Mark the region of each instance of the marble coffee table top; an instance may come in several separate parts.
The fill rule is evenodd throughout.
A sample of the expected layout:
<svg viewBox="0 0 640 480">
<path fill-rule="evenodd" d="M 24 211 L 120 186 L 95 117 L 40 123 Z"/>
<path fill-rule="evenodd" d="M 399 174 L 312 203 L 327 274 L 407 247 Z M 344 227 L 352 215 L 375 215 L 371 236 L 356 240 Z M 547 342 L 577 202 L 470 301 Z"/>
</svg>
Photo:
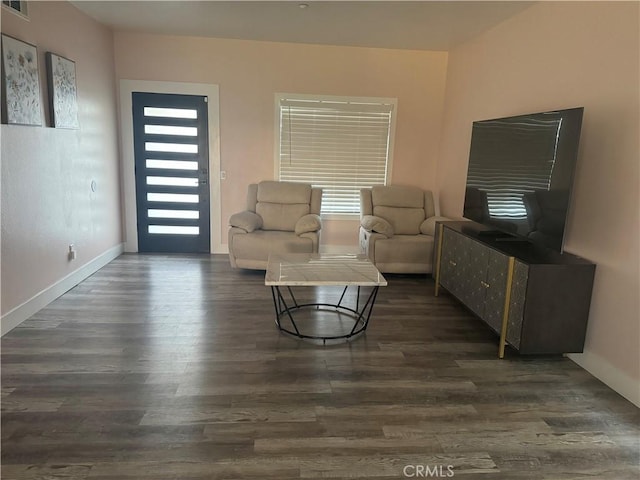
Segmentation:
<svg viewBox="0 0 640 480">
<path fill-rule="evenodd" d="M 324 285 L 386 286 L 388 282 L 370 261 L 366 255 L 357 254 L 321 254 L 296 254 L 270 255 L 265 278 L 265 286 L 320 286 Z"/>
</svg>

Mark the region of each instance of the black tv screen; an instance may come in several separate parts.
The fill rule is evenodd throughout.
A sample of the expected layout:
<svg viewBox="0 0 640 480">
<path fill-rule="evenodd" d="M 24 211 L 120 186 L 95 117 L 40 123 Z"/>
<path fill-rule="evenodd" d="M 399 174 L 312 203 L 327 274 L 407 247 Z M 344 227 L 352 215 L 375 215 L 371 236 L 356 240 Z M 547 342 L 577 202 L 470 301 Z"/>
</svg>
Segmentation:
<svg viewBox="0 0 640 480">
<path fill-rule="evenodd" d="M 578 150 L 583 111 L 581 107 L 473 122 L 464 207 L 464 217 L 488 226 L 507 237 L 522 239 L 562 252 L 565 227 Z"/>
</svg>

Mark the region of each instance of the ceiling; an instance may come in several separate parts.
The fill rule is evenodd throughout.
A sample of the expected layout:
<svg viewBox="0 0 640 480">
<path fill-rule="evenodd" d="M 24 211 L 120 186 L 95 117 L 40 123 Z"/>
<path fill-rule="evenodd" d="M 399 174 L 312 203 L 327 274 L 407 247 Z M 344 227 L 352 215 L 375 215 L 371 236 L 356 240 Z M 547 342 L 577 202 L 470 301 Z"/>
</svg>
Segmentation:
<svg viewBox="0 0 640 480">
<path fill-rule="evenodd" d="M 152 33 L 269 41 L 420 50 L 447 50 L 475 36 L 527 8 L 535 2 L 517 1 L 290 1 L 98 1 L 75 0 L 73 4 L 85 13 L 116 30 Z"/>
</svg>

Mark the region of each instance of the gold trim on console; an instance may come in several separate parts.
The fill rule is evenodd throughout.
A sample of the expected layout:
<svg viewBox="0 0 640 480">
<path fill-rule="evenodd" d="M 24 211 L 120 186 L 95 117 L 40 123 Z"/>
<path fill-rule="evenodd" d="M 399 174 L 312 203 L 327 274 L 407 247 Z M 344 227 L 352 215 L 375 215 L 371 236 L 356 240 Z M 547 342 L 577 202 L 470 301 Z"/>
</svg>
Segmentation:
<svg viewBox="0 0 640 480">
<path fill-rule="evenodd" d="M 437 297 L 439 293 L 440 268 L 441 263 L 441 259 L 443 238 L 443 232 L 444 226 L 442 223 L 438 223 L 438 241 L 436 253 L 435 278 L 435 296 Z"/>
<path fill-rule="evenodd" d="M 506 338 L 508 323 L 511 294 L 515 261 L 515 257 L 509 257 L 508 264 L 507 279 L 503 315 L 499 345 L 499 358 L 501 359 L 504 357 L 505 347 L 507 343 Z"/>
</svg>

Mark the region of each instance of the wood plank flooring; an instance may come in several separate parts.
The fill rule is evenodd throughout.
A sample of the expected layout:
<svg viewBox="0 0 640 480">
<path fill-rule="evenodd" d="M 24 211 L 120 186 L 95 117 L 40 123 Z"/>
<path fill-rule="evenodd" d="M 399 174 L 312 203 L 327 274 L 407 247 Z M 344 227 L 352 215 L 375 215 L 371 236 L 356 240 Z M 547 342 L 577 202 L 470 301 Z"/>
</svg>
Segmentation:
<svg viewBox="0 0 640 480">
<path fill-rule="evenodd" d="M 369 479 L 448 478 L 512 480 L 639 479 L 639 410 L 569 360 L 561 357 L 522 357 L 508 350 L 505 360 L 497 359 L 497 337 L 446 293 L 435 299 L 431 277 L 388 275 L 389 286 L 381 288 L 368 331 L 353 342 L 326 346 L 311 344 L 282 334 L 275 328 L 271 292 L 264 284 L 264 273 L 230 269 L 226 256 L 123 255 L 2 338 L 2 479 L 143 480 L 353 478 Z M 334 293 L 326 288 L 309 292 L 319 298 Z"/>
</svg>

